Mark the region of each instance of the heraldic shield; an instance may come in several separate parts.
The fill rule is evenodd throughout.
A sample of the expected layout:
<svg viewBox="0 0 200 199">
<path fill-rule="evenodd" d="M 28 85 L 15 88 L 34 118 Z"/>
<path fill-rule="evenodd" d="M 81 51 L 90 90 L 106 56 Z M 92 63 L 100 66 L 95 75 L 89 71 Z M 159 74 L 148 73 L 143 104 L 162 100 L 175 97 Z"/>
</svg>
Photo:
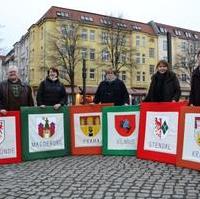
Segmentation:
<svg viewBox="0 0 200 199">
<path fill-rule="evenodd" d="M 81 116 L 80 119 L 80 127 L 85 136 L 92 137 L 96 136 L 99 132 L 101 127 L 100 124 L 101 126 L 100 120 L 100 116 L 96 115 L 97 116 Z"/>
<path fill-rule="evenodd" d="M 130 136 L 134 131 L 136 126 L 136 119 L 135 115 L 115 115 L 115 128 L 120 135 L 126 137 Z"/>
<path fill-rule="evenodd" d="M 43 118 L 44 122 L 44 125 L 41 121 L 38 125 L 38 134 L 43 138 L 49 138 L 55 134 L 55 123 L 53 122 L 49 122 L 49 120 L 46 116 L 46 118 Z"/>
<path fill-rule="evenodd" d="M 194 134 L 195 140 L 198 146 L 199 145 L 200 147 L 200 117 L 195 117 L 195 127 Z"/>
<path fill-rule="evenodd" d="M 5 137 L 5 121 L 1 120 L 0 121 L 0 144 L 4 141 Z"/>
</svg>

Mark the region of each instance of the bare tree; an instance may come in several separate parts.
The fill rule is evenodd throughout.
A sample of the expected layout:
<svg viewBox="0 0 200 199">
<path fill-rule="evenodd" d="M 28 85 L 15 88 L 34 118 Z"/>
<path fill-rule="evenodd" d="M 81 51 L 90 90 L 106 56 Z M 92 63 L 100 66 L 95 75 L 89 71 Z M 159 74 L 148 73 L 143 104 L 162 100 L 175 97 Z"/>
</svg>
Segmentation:
<svg viewBox="0 0 200 199">
<path fill-rule="evenodd" d="M 191 40 L 184 43 L 186 45 L 182 46 L 182 53 L 177 55 L 177 61 L 175 65 L 174 64 L 174 69 L 176 70 L 178 74 L 185 74 L 186 76 L 186 82 L 190 84 L 191 77 L 194 69 L 195 69 L 197 61 L 197 54 L 199 47 L 199 41 L 198 41 Z"/>
<path fill-rule="evenodd" d="M 102 34 L 102 41 L 104 45 L 105 43 L 105 48 L 102 50 L 105 52 L 109 55 L 109 59 L 111 63 L 112 68 L 119 73 L 121 69 L 121 68 L 126 67 L 130 69 L 134 67 L 136 65 L 134 60 L 134 56 L 136 52 L 136 50 L 130 46 L 131 41 L 130 43 L 128 40 L 131 36 L 131 31 L 127 30 L 127 26 L 121 18 L 107 17 L 104 20 L 104 24 L 105 26 L 104 31 Z"/>
<path fill-rule="evenodd" d="M 51 34 L 50 38 L 53 42 L 52 41 L 51 49 L 53 53 L 49 53 L 52 54 L 48 57 L 50 58 L 57 62 L 58 65 L 61 66 L 60 70 L 61 74 L 60 76 L 68 82 L 70 86 L 72 95 L 72 104 L 75 104 L 75 89 L 74 91 L 75 85 L 75 71 L 78 64 L 81 60 L 80 54 L 79 39 L 80 38 L 79 31 L 79 24 L 71 23 L 69 24 L 62 24 L 57 28 L 57 32 L 56 36 L 52 34 Z"/>
</svg>

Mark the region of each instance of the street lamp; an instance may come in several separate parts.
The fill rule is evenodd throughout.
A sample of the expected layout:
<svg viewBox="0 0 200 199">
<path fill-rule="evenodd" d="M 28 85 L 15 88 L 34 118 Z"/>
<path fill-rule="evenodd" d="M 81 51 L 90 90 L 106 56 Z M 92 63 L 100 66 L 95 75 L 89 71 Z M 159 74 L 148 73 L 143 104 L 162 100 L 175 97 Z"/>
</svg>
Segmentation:
<svg viewBox="0 0 200 199">
<path fill-rule="evenodd" d="M 83 104 L 86 104 L 86 61 L 87 60 L 83 59 L 82 73 L 83 85 Z"/>
</svg>

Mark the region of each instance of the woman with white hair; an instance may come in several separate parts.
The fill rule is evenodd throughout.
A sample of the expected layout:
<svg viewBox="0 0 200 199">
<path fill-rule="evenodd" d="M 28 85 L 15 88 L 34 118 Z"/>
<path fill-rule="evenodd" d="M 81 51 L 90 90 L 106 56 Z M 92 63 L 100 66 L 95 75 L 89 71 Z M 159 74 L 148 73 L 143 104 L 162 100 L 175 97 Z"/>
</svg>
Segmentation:
<svg viewBox="0 0 200 199">
<path fill-rule="evenodd" d="M 31 88 L 20 80 L 18 72 L 18 68 L 14 65 L 13 65 L 8 68 L 8 76 L 7 80 L 1 82 L 0 85 L 0 113 L 5 114 L 6 114 L 7 111 L 13 111 L 20 110 L 20 107 L 23 106 L 32 106 L 34 105 L 32 96 L 32 92 Z"/>
</svg>

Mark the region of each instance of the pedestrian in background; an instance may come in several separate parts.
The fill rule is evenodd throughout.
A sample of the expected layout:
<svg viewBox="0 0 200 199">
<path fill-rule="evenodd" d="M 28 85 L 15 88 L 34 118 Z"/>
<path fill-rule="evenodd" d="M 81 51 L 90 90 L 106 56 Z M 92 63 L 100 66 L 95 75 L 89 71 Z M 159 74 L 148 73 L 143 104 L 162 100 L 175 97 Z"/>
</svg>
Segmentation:
<svg viewBox="0 0 200 199">
<path fill-rule="evenodd" d="M 36 102 L 37 100 L 37 105 L 43 108 L 46 106 L 53 106 L 55 110 L 59 109 L 61 106 L 67 104 L 67 94 L 64 86 L 60 81 L 58 78 L 59 74 L 58 69 L 54 68 L 56 67 L 51 67 L 47 72 L 47 76 L 45 80 L 44 80 L 40 83 L 39 88 L 37 93 Z"/>
<path fill-rule="evenodd" d="M 192 107 L 192 105 L 196 106 L 200 106 L 200 51 L 198 51 L 197 56 L 198 65 L 196 69 L 193 71 L 191 81 L 191 89 L 189 99 L 189 103 Z"/>
<path fill-rule="evenodd" d="M 19 77 L 18 69 L 15 65 L 8 67 L 8 79 L 0 83 L 0 111 L 2 114 L 6 114 L 8 110 L 9 111 L 16 111 L 20 110 L 20 107 L 23 106 L 33 106 L 34 104 L 33 100 L 31 87 L 21 81 Z"/>
<path fill-rule="evenodd" d="M 175 102 L 179 101 L 179 100 L 181 93 L 179 82 L 177 78 L 175 73 L 169 70 L 169 66 L 168 62 L 164 60 L 161 60 L 157 63 L 156 70 L 157 68 L 157 72 L 152 76 L 152 81 L 151 81 L 148 93 L 145 99 L 144 98 L 144 102 Z"/>
<path fill-rule="evenodd" d="M 105 71 L 105 80 L 104 80 L 100 83 L 96 92 L 95 95 L 93 102 L 97 104 L 100 103 L 114 103 L 114 105 L 125 105 L 129 103 L 129 95 L 126 87 L 123 81 L 118 78 L 115 71 L 114 72 L 112 68 L 109 68 L 109 69 Z"/>
</svg>

